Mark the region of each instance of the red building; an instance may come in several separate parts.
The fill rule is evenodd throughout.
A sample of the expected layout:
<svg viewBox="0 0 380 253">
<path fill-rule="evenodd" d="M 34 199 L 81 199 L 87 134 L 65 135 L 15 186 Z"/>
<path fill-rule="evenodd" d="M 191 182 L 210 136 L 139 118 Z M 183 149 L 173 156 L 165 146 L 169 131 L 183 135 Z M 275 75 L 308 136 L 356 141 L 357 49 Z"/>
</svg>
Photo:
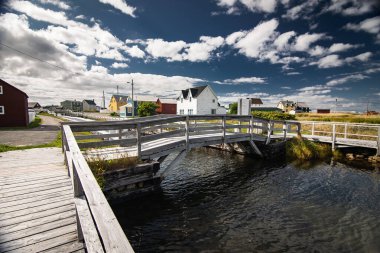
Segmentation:
<svg viewBox="0 0 380 253">
<path fill-rule="evenodd" d="M 177 108 L 177 101 L 174 99 L 168 99 L 161 98 L 157 99 L 156 103 L 158 107 L 155 111 L 159 114 L 176 114 Z"/>
<path fill-rule="evenodd" d="M 4 81 L 0 79 L 0 127 L 11 127 L 26 126 L 29 124 L 28 107 L 28 98 L 27 94 L 13 86 Z"/>
</svg>

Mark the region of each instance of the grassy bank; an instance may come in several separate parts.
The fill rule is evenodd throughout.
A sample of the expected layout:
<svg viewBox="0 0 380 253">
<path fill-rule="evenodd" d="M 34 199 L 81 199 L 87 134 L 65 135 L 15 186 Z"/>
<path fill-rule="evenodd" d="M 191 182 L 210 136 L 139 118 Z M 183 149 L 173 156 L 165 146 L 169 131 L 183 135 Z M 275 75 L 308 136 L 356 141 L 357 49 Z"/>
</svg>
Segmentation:
<svg viewBox="0 0 380 253">
<path fill-rule="evenodd" d="M 301 160 L 305 161 L 314 160 L 321 160 L 329 158 L 333 156 L 333 153 L 330 145 L 321 143 L 317 143 L 307 140 L 300 138 L 293 138 L 287 142 L 286 147 L 286 156 L 289 161 L 296 160 Z"/>
<path fill-rule="evenodd" d="M 56 139 L 53 141 L 49 143 L 37 145 L 23 146 L 12 146 L 1 144 L 0 145 L 0 153 L 3 152 L 19 150 L 23 150 L 37 148 L 57 147 L 61 147 L 61 140 L 62 142 L 61 132 L 59 132 Z"/>
<path fill-rule="evenodd" d="M 296 115 L 296 119 L 300 121 L 319 121 L 338 122 L 359 123 L 380 124 L 380 115 L 367 115 L 363 114 L 343 113 L 333 113 L 327 114 L 307 113 L 301 113 Z"/>
</svg>

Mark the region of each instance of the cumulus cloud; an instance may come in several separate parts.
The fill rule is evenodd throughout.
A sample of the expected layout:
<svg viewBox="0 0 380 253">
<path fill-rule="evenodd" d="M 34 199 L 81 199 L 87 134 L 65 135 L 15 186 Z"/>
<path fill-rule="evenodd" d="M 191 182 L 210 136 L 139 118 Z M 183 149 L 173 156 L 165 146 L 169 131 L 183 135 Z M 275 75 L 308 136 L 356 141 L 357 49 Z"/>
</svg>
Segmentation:
<svg viewBox="0 0 380 253">
<path fill-rule="evenodd" d="M 310 65 L 318 65 L 319 68 L 329 68 L 342 66 L 349 63 L 360 62 L 365 62 L 369 60 L 372 55 L 372 53 L 371 52 L 367 52 L 352 57 L 348 57 L 344 59 L 340 58 L 338 54 L 332 54 L 319 59 L 318 61 L 312 62 L 311 61 Z"/>
<path fill-rule="evenodd" d="M 287 11 L 282 17 L 287 19 L 294 20 L 301 18 L 309 19 L 310 17 L 310 12 L 311 14 L 314 10 L 315 12 L 315 7 L 321 2 L 318 0 L 307 0 L 309 1 L 305 1 L 301 4 L 295 6 L 287 10 Z"/>
<path fill-rule="evenodd" d="M 51 4 L 56 6 L 64 10 L 69 10 L 70 8 L 70 6 L 66 3 L 64 1 L 56 0 L 40 0 L 38 1 L 44 4 Z"/>
<path fill-rule="evenodd" d="M 111 66 L 111 68 L 117 69 L 122 68 L 127 68 L 129 67 L 127 63 L 122 63 L 114 62 Z"/>
<path fill-rule="evenodd" d="M 266 83 L 266 79 L 261 77 L 239 77 L 241 78 L 231 79 L 227 79 L 222 82 L 224 84 L 251 84 L 255 83 L 258 84 L 262 84 Z"/>
<path fill-rule="evenodd" d="M 304 34 L 303 34 L 297 37 L 295 43 L 293 47 L 294 50 L 299 51 L 308 51 L 310 47 L 310 45 L 314 43 L 319 40 L 327 38 L 325 37 L 327 36 L 323 33 L 315 33 L 311 34 L 308 33 Z"/>
<path fill-rule="evenodd" d="M 344 77 L 331 80 L 326 83 L 326 85 L 331 87 L 334 86 L 335 86 L 349 82 L 353 82 L 361 80 L 368 78 L 368 76 L 361 74 L 355 74 L 353 75 L 349 75 Z"/>
<path fill-rule="evenodd" d="M 380 16 L 375 17 L 366 19 L 358 24 L 350 23 L 347 24 L 344 28 L 348 30 L 358 31 L 362 31 L 370 33 L 376 35 L 376 42 L 379 43 L 380 43 Z"/>
<path fill-rule="evenodd" d="M 348 16 L 353 16 L 360 15 L 368 13 L 372 11 L 376 8 L 377 1 L 375 0 L 331 0 L 331 4 L 323 11 L 325 12 L 329 11 L 330 12 L 337 13 Z"/>
<path fill-rule="evenodd" d="M 117 9 L 118 9 L 122 12 L 133 17 L 136 17 L 134 13 L 136 10 L 136 8 L 129 5 L 123 0 L 99 0 L 101 3 L 108 4 L 112 6 Z"/>
<path fill-rule="evenodd" d="M 227 9 L 226 14 L 236 14 L 239 10 L 240 7 L 244 7 L 250 11 L 255 12 L 273 13 L 275 10 L 277 5 L 277 1 L 275 0 L 216 0 L 218 5 L 219 6 Z"/>
</svg>

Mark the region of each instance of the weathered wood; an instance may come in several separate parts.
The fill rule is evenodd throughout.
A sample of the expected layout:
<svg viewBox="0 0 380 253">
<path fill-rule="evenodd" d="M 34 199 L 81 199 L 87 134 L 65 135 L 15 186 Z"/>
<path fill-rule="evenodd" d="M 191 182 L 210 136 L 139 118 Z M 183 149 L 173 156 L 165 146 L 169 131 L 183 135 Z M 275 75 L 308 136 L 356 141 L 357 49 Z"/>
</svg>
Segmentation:
<svg viewBox="0 0 380 253">
<path fill-rule="evenodd" d="M 333 152 L 335 150 L 336 136 L 336 125 L 334 124 L 331 126 L 333 127 L 332 134 L 332 148 Z"/>
<path fill-rule="evenodd" d="M 115 133 L 111 134 L 101 134 L 85 135 L 76 135 L 75 138 L 76 140 L 80 140 L 97 139 L 103 139 L 107 138 L 120 137 L 120 133 Z M 119 129 L 119 131 L 122 131 L 122 129 Z"/>
<path fill-rule="evenodd" d="M 94 223 L 93 222 L 89 208 L 86 201 L 85 196 L 82 196 L 75 198 L 75 203 L 77 211 L 77 214 L 79 218 L 80 226 L 86 246 L 87 252 L 91 253 L 92 252 L 104 252 L 101 242 L 97 233 L 96 227 Z"/>
<path fill-rule="evenodd" d="M 377 145 L 377 156 L 380 156 L 380 125 L 378 128 L 378 132 Z"/>
<path fill-rule="evenodd" d="M 189 116 L 186 116 L 185 134 L 185 140 L 186 150 L 189 151 L 189 137 L 190 127 Z"/>
<path fill-rule="evenodd" d="M 99 141 L 82 143 L 78 143 L 78 146 L 81 148 L 91 148 L 108 146 L 119 145 L 127 147 L 128 146 L 133 146 L 137 144 L 138 142 L 136 138 L 129 138 L 127 139 L 110 140 L 104 141 Z"/>
<path fill-rule="evenodd" d="M 253 141 L 249 141 L 250 146 L 251 146 L 255 153 L 262 157 L 263 157 L 263 154 L 262 153 L 257 146 Z"/>
<path fill-rule="evenodd" d="M 155 134 L 146 136 L 142 136 L 142 142 L 146 142 L 162 138 L 166 138 L 172 136 L 176 136 L 182 134 L 184 134 L 186 131 L 184 129 L 180 129 L 178 130 L 171 131 Z"/>
<path fill-rule="evenodd" d="M 139 122 L 137 125 L 137 140 L 136 138 L 137 144 L 137 157 L 140 158 L 141 158 L 141 146 L 142 142 L 141 129 L 141 125 Z"/>
<path fill-rule="evenodd" d="M 223 142 L 225 140 L 226 134 L 226 117 L 224 117 L 222 118 L 222 122 L 223 136 Z"/>
<path fill-rule="evenodd" d="M 162 176 L 166 171 L 170 170 L 175 167 L 182 161 L 185 156 L 186 156 L 187 152 L 188 151 L 184 150 L 178 153 L 178 154 L 173 160 L 161 173 Z"/>
</svg>

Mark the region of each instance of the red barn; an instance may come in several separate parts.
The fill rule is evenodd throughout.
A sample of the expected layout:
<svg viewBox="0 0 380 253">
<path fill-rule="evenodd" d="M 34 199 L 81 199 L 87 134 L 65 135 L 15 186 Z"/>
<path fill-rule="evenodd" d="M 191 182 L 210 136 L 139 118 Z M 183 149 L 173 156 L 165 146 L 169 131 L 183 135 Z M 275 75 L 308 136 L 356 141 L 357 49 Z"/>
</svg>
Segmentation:
<svg viewBox="0 0 380 253">
<path fill-rule="evenodd" d="M 159 114 L 176 114 L 177 108 L 177 101 L 174 99 L 169 99 L 159 98 L 156 103 L 158 107 L 155 111 Z"/>
<path fill-rule="evenodd" d="M 0 127 L 13 127 L 26 126 L 29 124 L 28 105 L 28 98 L 27 94 L 13 86 L 4 81 L 0 79 Z"/>
</svg>

